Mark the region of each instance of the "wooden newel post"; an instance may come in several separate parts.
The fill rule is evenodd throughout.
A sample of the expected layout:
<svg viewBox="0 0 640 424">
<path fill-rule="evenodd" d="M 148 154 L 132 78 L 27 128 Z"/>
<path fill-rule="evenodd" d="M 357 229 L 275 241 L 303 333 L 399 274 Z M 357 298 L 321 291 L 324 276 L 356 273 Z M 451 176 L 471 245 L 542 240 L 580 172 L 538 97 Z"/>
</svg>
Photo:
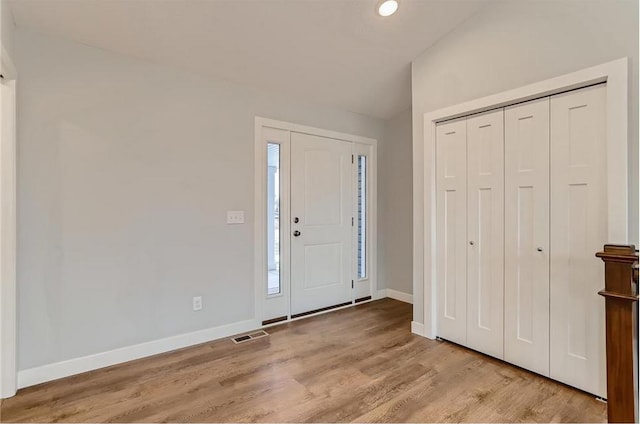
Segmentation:
<svg viewBox="0 0 640 424">
<path fill-rule="evenodd" d="M 638 419 L 638 376 L 637 372 L 638 368 L 638 310 L 637 273 L 634 277 L 634 267 L 639 262 L 634 245 L 605 245 L 603 251 L 595 254 L 605 262 L 605 289 L 599 292 L 606 300 L 606 333 L 608 422 L 636 423 Z"/>
</svg>

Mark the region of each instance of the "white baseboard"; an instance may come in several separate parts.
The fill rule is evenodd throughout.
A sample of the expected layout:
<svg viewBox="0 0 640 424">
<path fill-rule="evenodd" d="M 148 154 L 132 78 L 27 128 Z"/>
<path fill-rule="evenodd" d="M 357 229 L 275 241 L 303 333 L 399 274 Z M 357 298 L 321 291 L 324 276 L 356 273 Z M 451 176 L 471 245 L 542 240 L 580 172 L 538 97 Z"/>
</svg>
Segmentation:
<svg viewBox="0 0 640 424">
<path fill-rule="evenodd" d="M 411 324 L 411 332 L 417 335 L 423 336 L 424 338 L 424 324 L 418 322 L 412 321 Z"/>
<path fill-rule="evenodd" d="M 254 320 L 247 320 L 161 339 L 90 355 L 82 357 L 19 371 L 17 376 L 18 388 L 22 388 L 65 377 L 125 362 L 150 356 L 222 338 L 253 330 L 262 327 Z"/>
<path fill-rule="evenodd" d="M 50 381 L 130 361 L 222 338 L 253 330 L 261 327 L 260 323 L 253 320 L 247 320 L 234 323 L 170 337 L 72 359 L 19 371 L 17 377 L 17 388 L 23 388 Z M 413 295 L 391 289 L 380 289 L 375 294 L 375 300 L 387 297 L 408 303 L 412 303 Z M 422 335 L 422 324 L 412 322 L 412 332 Z M 414 324 L 418 330 L 414 331 Z"/>
<path fill-rule="evenodd" d="M 413 296 L 410 294 L 402 292 L 392 289 L 378 289 L 374 296 L 374 300 L 381 299 L 386 297 L 401 301 L 403 302 L 413 304 Z"/>
<path fill-rule="evenodd" d="M 387 297 L 407 303 L 413 304 L 413 296 L 410 294 L 391 289 L 386 289 L 386 297 Z"/>
</svg>

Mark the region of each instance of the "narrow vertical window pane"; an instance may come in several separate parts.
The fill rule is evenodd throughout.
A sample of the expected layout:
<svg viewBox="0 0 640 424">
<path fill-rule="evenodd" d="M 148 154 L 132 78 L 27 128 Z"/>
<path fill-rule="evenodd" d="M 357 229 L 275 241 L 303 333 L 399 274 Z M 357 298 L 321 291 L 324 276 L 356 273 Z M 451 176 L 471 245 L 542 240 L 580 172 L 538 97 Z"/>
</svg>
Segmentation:
<svg viewBox="0 0 640 424">
<path fill-rule="evenodd" d="M 270 295 L 281 293 L 280 254 L 280 218 L 279 214 L 280 210 L 280 144 L 268 143 L 267 148 L 267 219 L 267 272 L 268 276 L 267 283 L 267 293 Z"/>
<path fill-rule="evenodd" d="M 357 232 L 358 236 L 357 249 L 357 260 L 358 278 L 363 279 L 367 277 L 366 268 L 367 270 L 366 234 L 367 212 L 366 208 L 367 202 L 367 167 L 366 156 L 359 154 L 357 164 L 357 196 L 358 194 L 357 203 L 358 214 L 357 218 L 358 222 Z"/>
</svg>

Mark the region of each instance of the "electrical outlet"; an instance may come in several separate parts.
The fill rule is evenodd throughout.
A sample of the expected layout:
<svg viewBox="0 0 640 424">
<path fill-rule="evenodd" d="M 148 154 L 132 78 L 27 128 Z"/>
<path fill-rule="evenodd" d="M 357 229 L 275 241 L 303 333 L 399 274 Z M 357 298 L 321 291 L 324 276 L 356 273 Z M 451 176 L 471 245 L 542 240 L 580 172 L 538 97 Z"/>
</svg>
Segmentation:
<svg viewBox="0 0 640 424">
<path fill-rule="evenodd" d="M 200 296 L 196 296 L 198 297 L 193 297 L 193 311 L 198 311 L 202 309 L 202 297 Z"/>
<path fill-rule="evenodd" d="M 244 211 L 227 211 L 227 224 L 243 224 L 244 222 Z"/>
</svg>

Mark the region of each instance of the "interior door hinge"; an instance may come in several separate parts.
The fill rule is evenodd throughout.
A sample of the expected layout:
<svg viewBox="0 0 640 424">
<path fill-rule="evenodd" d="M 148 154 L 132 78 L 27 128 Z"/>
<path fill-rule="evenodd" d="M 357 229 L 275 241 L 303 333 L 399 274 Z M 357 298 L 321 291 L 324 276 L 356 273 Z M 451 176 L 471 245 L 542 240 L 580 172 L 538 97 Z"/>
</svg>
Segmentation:
<svg viewBox="0 0 640 424">
<path fill-rule="evenodd" d="M 354 226 L 354 217 L 352 217 L 352 226 Z"/>
<path fill-rule="evenodd" d="M 354 287 L 354 280 L 352 280 L 352 290 Z"/>
<path fill-rule="evenodd" d="M 354 162 L 354 155 L 352 155 L 352 165 Z"/>
</svg>

